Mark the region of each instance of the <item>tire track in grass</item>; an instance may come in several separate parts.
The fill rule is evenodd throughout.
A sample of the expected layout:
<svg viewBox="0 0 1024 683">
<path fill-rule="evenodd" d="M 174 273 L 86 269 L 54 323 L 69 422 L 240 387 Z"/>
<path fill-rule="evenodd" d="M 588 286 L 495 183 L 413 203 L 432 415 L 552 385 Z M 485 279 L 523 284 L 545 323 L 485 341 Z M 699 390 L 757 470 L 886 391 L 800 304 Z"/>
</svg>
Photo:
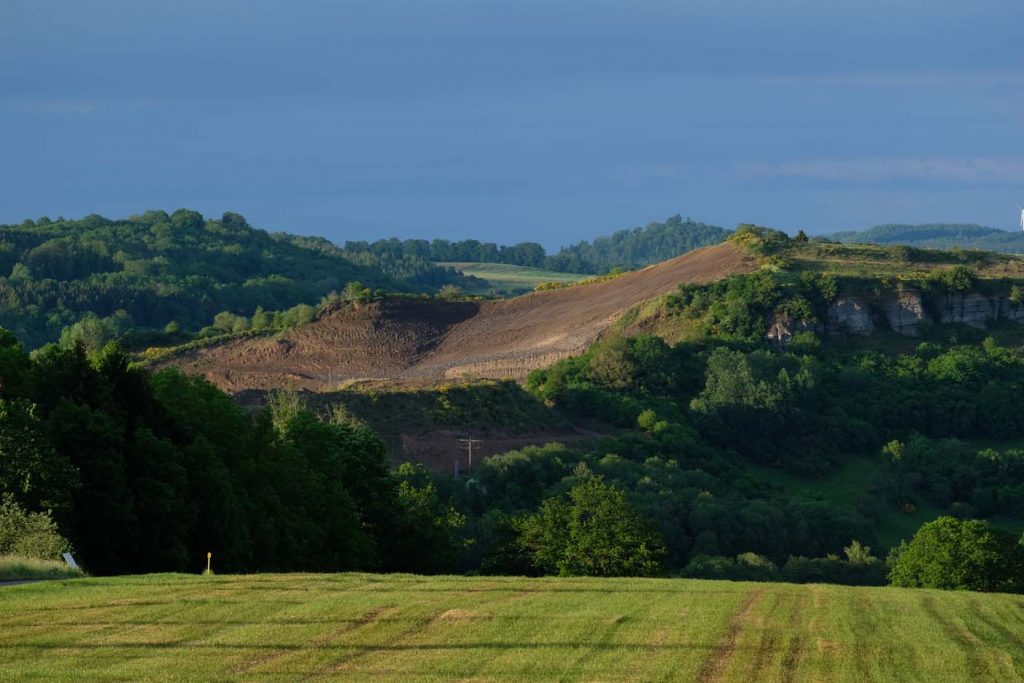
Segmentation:
<svg viewBox="0 0 1024 683">
<path fill-rule="evenodd" d="M 792 681 L 798 660 L 803 648 L 803 636 L 796 633 L 810 601 L 809 592 L 787 592 L 774 594 L 777 599 L 767 610 L 767 614 L 751 620 L 751 625 L 761 630 L 761 637 L 752 668 L 753 675 L 766 671 L 771 666 L 773 657 L 781 651 L 782 657 L 780 661 L 781 681 Z M 780 647 L 782 638 L 787 633 L 791 637 L 784 650 Z M 785 617 L 785 627 L 778 625 Z M 766 622 L 773 625 L 765 627 Z"/>
<path fill-rule="evenodd" d="M 755 656 L 753 667 L 753 671 L 763 671 L 768 664 L 772 655 L 779 647 L 779 632 L 778 628 L 765 628 L 765 617 L 761 616 L 751 621 L 761 632 L 761 636 Z M 791 597 L 788 593 L 775 593 L 771 596 L 776 599 L 767 610 L 769 614 L 775 614 L 778 609 L 788 609 L 792 602 Z"/>
<path fill-rule="evenodd" d="M 983 607 L 977 600 L 973 598 L 967 601 L 971 611 L 971 616 L 976 619 L 988 629 L 995 633 L 1000 638 L 1010 645 L 1010 649 L 1002 651 L 1006 658 L 1007 663 L 1016 675 L 1020 676 L 1022 672 L 1021 668 L 1016 665 L 1018 661 L 1024 659 L 1024 640 L 998 621 L 997 617 L 987 612 L 987 608 Z"/>
<path fill-rule="evenodd" d="M 957 645 L 966 658 L 971 680 L 999 680 L 998 676 L 993 674 L 986 662 L 979 656 L 978 649 L 983 644 L 968 628 L 955 623 L 940 612 L 932 595 L 924 595 L 921 600 L 921 605 L 925 611 Z"/>
<path fill-rule="evenodd" d="M 293 654 L 302 648 L 287 647 L 277 650 L 269 650 L 253 657 L 248 658 L 234 664 L 230 670 L 233 674 L 248 673 L 259 667 Z M 278 582 L 271 581 L 266 587 L 258 585 L 252 585 L 247 588 L 251 590 L 269 590 L 275 592 L 284 592 L 295 589 L 292 583 L 282 585 Z M 372 582 L 358 581 L 350 585 L 346 585 L 338 590 L 331 591 L 331 594 L 336 595 L 362 590 L 370 586 Z M 347 623 L 340 628 L 349 630 L 356 627 L 358 622 L 371 613 L 378 612 L 384 608 L 375 608 L 368 611 L 364 616 Z M 285 607 L 275 610 L 275 616 L 287 612 Z M 259 623 L 267 623 L 266 619 L 258 622 L 249 622 L 245 626 L 253 626 Z M 220 629 L 215 628 L 203 637 L 207 637 Z M 309 618 L 304 617 L 301 622 Z"/>
<path fill-rule="evenodd" d="M 976 599 L 971 599 L 968 603 L 971 609 L 971 614 L 988 628 L 995 632 L 1003 639 L 1017 646 L 1024 652 L 1024 640 L 1017 635 L 998 621 L 992 615 L 986 614 L 986 608 L 982 607 Z"/>
<path fill-rule="evenodd" d="M 881 664 L 882 658 L 882 653 L 873 651 L 877 645 L 873 645 L 872 636 L 878 632 L 881 625 L 879 621 L 879 611 L 875 602 L 868 593 L 862 591 L 852 593 L 850 602 L 842 605 L 839 608 L 849 608 L 852 619 L 853 659 L 861 681 L 878 680 L 872 673 L 869 663 Z"/>
<path fill-rule="evenodd" d="M 803 634 L 796 631 L 804 620 L 805 613 L 810 601 L 810 594 L 805 591 L 793 596 L 792 605 L 787 626 L 787 632 L 792 636 L 784 655 L 782 662 L 782 680 L 787 682 L 795 680 L 795 673 L 803 650 L 804 640 Z"/>
<path fill-rule="evenodd" d="M 598 653 L 611 642 L 621 626 L 630 621 L 633 617 L 627 614 L 617 614 L 605 622 L 606 627 L 601 632 L 599 637 L 588 642 L 580 654 L 573 658 L 564 668 L 564 673 L 557 678 L 561 682 L 574 680 L 579 666 Z"/>
<path fill-rule="evenodd" d="M 311 671 L 305 676 L 305 680 L 318 680 L 335 676 L 351 669 L 353 665 L 364 659 L 379 653 L 378 649 L 366 647 Z M 427 615 L 411 620 L 410 625 L 391 635 L 383 645 L 393 645 L 401 642 L 406 638 L 421 632 L 426 628 L 441 621 L 446 621 L 446 616 L 457 610 L 450 608 L 439 610 Z M 510 590 L 508 595 L 503 595 L 471 604 L 475 610 L 485 607 L 493 608 L 504 603 L 521 599 L 531 595 L 531 591 L 516 591 Z M 466 591 L 451 593 L 449 597 L 456 597 L 475 594 L 483 591 L 477 590 Z"/>
<path fill-rule="evenodd" d="M 729 665 L 734 657 L 740 635 L 751 619 L 751 614 L 755 606 L 759 603 L 765 592 L 766 588 L 760 587 L 751 591 L 742 602 L 737 610 L 730 619 L 724 636 L 717 644 L 712 654 L 705 660 L 700 669 L 697 678 L 700 683 L 717 683 L 723 680 Z"/>
<path fill-rule="evenodd" d="M 291 655 L 295 655 L 302 651 L 319 648 L 328 644 L 335 639 L 345 634 L 377 621 L 384 611 L 394 607 L 378 607 L 368 611 L 361 616 L 326 634 L 312 640 L 305 646 L 300 648 L 290 648 L 271 651 L 240 663 L 233 668 L 233 673 L 249 673 L 256 669 Z"/>
</svg>

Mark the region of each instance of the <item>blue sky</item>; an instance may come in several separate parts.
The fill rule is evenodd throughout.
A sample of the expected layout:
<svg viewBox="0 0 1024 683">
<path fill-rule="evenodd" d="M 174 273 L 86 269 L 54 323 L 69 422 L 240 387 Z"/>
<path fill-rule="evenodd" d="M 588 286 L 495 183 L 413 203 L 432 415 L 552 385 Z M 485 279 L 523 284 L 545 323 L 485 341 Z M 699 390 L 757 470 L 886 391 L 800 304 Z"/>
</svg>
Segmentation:
<svg viewBox="0 0 1024 683">
<path fill-rule="evenodd" d="M 1 0 L 0 22 L 0 221 L 97 213 L 119 217 L 150 208 L 195 208 L 210 216 L 237 210 L 259 227 L 326 236 L 337 241 L 386 237 L 472 237 L 506 243 L 535 239 L 551 248 L 678 213 L 729 228 L 742 221 L 817 233 L 889 222 L 974 222 L 1013 229 L 1024 201 L 1024 3 L 1019 0 L 641 1 L 309 1 L 229 0 L 121 1 Z"/>
</svg>

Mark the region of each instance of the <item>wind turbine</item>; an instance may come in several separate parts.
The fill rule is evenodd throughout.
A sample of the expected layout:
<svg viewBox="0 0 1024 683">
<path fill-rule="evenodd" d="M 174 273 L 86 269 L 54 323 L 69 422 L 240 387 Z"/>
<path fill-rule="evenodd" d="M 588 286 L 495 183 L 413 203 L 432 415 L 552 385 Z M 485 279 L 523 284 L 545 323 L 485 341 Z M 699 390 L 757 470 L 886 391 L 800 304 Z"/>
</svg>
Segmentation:
<svg viewBox="0 0 1024 683">
<path fill-rule="evenodd" d="M 1020 225 L 1020 226 L 1023 232 L 1024 230 L 1024 208 L 1017 204 L 1017 208 L 1021 210 Z"/>
</svg>

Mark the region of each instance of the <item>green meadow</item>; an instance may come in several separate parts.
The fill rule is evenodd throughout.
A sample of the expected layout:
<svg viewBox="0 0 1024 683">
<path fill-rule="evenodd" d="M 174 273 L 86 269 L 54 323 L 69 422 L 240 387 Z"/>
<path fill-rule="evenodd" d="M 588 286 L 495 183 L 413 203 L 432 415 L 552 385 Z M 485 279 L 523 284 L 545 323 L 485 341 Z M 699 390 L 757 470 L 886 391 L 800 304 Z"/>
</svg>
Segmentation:
<svg viewBox="0 0 1024 683">
<path fill-rule="evenodd" d="M 165 574 L 133 577 L 79 579 L 0 588 L 0 680 L 138 680 L 551 681 L 1015 681 L 1024 679 L 1024 596 L 922 590 L 663 579 L 475 578 L 356 574 L 293 574 L 207 577 Z"/>
<path fill-rule="evenodd" d="M 467 262 L 440 262 L 436 265 L 454 268 L 466 274 L 486 280 L 493 291 L 516 291 L 526 289 L 531 289 L 540 284 L 552 282 L 562 284 L 567 284 L 595 276 L 580 274 L 559 272 L 530 267 L 507 264 Z"/>
</svg>

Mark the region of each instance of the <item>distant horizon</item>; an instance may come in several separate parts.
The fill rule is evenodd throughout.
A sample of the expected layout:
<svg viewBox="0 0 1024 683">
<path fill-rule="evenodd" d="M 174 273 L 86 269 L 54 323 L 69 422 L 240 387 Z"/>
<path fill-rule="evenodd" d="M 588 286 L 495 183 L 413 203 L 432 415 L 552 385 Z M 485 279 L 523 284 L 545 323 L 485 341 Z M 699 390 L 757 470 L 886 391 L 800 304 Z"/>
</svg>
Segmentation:
<svg viewBox="0 0 1024 683">
<path fill-rule="evenodd" d="M 117 221 L 128 220 L 131 216 L 140 215 L 148 211 L 164 211 L 169 214 L 180 209 L 198 211 L 206 220 L 219 219 L 226 212 L 241 214 L 252 228 L 272 233 L 282 233 L 310 237 L 324 238 L 339 246 L 343 246 L 346 241 L 366 241 L 370 242 L 395 238 L 406 240 L 420 239 L 425 240 L 443 239 L 455 242 L 467 239 L 476 239 L 481 242 L 490 242 L 500 245 L 511 245 L 533 240 L 499 241 L 491 239 L 481 239 L 472 235 L 455 238 L 442 235 L 433 235 L 400 237 L 394 234 L 384 234 L 374 238 L 358 237 L 335 240 L 321 233 L 262 225 L 255 222 L 243 211 L 233 208 L 207 212 L 187 206 L 170 209 L 154 207 L 130 212 L 124 215 L 107 215 L 96 211 L 74 216 L 43 215 L 14 221 L 0 221 L 1 226 L 18 226 L 28 220 L 37 221 L 44 217 L 56 222 L 60 218 L 71 221 L 80 220 L 90 215 L 98 215 L 106 219 Z M 885 221 L 859 228 L 815 232 L 802 228 L 791 229 L 752 221 L 742 221 L 732 226 L 715 223 L 679 212 L 675 212 L 661 218 L 595 233 L 572 242 L 554 246 L 538 241 L 549 254 L 582 241 L 592 242 L 596 238 L 605 237 L 619 231 L 643 228 L 653 223 L 662 223 L 672 216 L 679 215 L 684 220 L 733 231 L 743 224 L 751 224 L 767 228 L 780 230 L 793 236 L 802 229 L 810 236 L 821 237 L 842 233 L 857 233 L 884 226 L 967 226 L 1013 233 L 1021 232 L 1019 228 L 1010 229 L 973 222 L 934 221 L 913 223 Z"/>
</svg>

